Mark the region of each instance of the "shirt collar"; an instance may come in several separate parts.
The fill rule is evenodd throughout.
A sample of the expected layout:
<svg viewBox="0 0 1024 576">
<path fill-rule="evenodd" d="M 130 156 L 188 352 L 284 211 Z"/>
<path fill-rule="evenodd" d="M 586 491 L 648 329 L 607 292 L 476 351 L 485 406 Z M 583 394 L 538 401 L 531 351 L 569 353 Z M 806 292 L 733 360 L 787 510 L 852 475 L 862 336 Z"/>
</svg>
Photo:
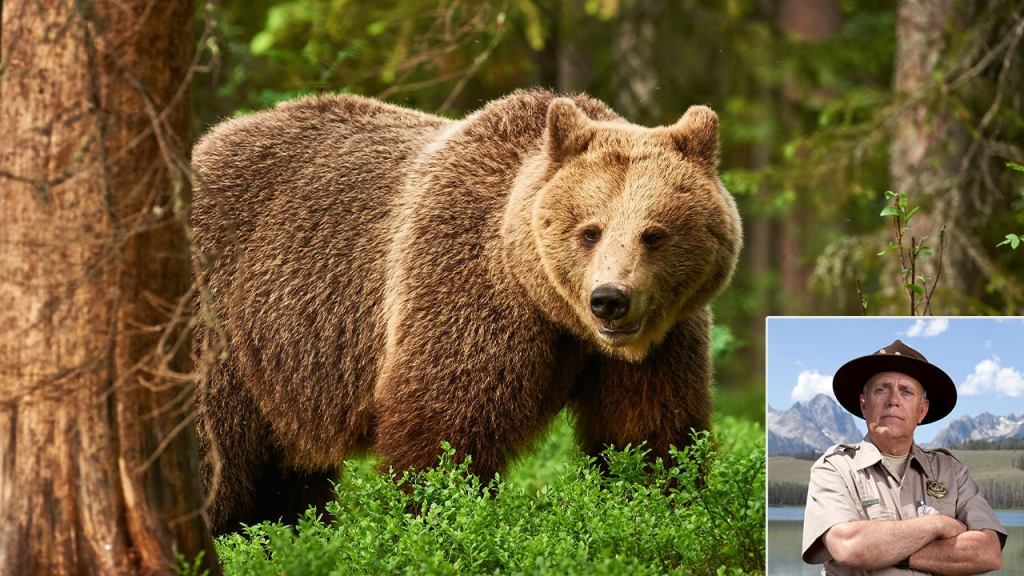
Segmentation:
<svg viewBox="0 0 1024 576">
<path fill-rule="evenodd" d="M 877 447 L 865 437 L 862 442 L 859 443 L 857 452 L 853 462 L 853 468 L 858 471 L 871 466 L 882 460 L 881 454 Z"/>
<path fill-rule="evenodd" d="M 910 460 L 917 462 L 918 466 L 923 473 L 926 479 L 931 479 L 932 475 L 930 460 L 927 456 L 927 453 L 915 443 L 912 446 L 910 454 Z"/>
<path fill-rule="evenodd" d="M 853 462 L 853 469 L 860 470 L 872 466 L 882 461 L 882 455 L 879 449 L 865 436 L 862 442 L 859 443 L 857 452 Z M 929 460 L 926 453 L 915 442 L 911 448 L 908 461 L 908 465 L 916 460 L 918 468 L 924 473 L 926 478 L 931 479 L 931 472 Z"/>
</svg>

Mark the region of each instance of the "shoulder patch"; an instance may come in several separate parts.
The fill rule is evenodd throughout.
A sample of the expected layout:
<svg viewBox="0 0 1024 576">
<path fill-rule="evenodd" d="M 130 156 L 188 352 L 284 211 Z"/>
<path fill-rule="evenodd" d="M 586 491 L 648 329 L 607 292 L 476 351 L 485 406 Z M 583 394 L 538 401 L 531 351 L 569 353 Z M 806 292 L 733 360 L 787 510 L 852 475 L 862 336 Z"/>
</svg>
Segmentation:
<svg viewBox="0 0 1024 576">
<path fill-rule="evenodd" d="M 947 449 L 943 448 L 933 448 L 931 449 L 923 450 L 927 453 L 939 453 L 944 454 L 952 458 L 958 462 L 960 462 L 958 458 Z"/>
<path fill-rule="evenodd" d="M 825 453 L 824 458 L 825 460 L 832 456 L 839 455 L 854 456 L 859 449 L 858 445 L 840 444 Z"/>
</svg>

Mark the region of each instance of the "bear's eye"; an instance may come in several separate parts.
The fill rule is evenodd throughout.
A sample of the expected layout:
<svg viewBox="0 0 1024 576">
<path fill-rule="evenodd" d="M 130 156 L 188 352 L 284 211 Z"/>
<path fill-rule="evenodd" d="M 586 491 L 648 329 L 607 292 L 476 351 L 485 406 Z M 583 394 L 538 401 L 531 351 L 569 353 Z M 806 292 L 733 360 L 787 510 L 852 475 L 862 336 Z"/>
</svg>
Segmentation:
<svg viewBox="0 0 1024 576">
<path fill-rule="evenodd" d="M 587 248 L 590 248 L 596 245 L 599 241 L 601 237 L 601 230 L 595 227 L 587 227 L 581 231 L 579 238 L 582 245 Z"/>
<path fill-rule="evenodd" d="M 641 242 L 649 249 L 654 249 L 663 244 L 667 237 L 667 234 L 661 230 L 651 230 L 643 233 L 641 236 Z"/>
</svg>

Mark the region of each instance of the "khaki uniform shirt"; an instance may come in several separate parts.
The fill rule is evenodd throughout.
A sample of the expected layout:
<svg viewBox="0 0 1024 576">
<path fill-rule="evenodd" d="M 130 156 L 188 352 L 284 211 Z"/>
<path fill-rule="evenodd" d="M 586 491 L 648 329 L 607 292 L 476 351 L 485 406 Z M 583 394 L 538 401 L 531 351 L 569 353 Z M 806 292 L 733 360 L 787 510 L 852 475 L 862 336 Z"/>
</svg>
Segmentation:
<svg viewBox="0 0 1024 576">
<path fill-rule="evenodd" d="M 883 466 L 881 453 L 875 445 L 866 440 L 856 444 L 834 446 L 812 465 L 803 528 L 802 559 L 809 564 L 824 564 L 822 575 L 900 575 L 923 574 L 914 570 L 892 568 L 870 571 L 849 568 L 835 563 L 824 544 L 823 536 L 833 525 L 856 520 L 906 520 L 930 511 L 918 509 L 922 503 L 938 512 L 955 518 L 964 523 L 968 530 L 992 529 L 998 533 L 1001 545 L 1005 543 L 1006 532 L 963 465 L 946 450 L 924 450 L 913 444 L 902 483 Z"/>
</svg>

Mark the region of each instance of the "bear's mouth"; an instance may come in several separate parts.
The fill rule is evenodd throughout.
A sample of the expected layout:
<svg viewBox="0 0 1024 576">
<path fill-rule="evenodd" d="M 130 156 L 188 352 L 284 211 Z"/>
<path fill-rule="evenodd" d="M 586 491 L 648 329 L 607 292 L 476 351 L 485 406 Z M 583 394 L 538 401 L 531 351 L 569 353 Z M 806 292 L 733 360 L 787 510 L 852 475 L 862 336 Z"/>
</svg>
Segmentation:
<svg viewBox="0 0 1024 576">
<path fill-rule="evenodd" d="M 641 330 L 642 323 L 639 321 L 629 325 L 617 325 L 607 322 L 598 322 L 598 330 L 601 335 L 612 340 L 624 339 L 637 334 Z"/>
</svg>

